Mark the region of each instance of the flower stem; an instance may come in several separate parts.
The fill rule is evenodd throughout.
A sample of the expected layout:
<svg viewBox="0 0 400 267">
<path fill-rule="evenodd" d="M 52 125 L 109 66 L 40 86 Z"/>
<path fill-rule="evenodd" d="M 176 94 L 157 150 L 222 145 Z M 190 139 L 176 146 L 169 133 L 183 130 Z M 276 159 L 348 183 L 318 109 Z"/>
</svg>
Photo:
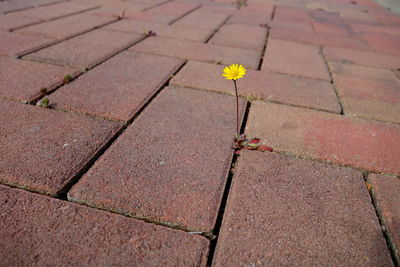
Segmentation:
<svg viewBox="0 0 400 267">
<path fill-rule="evenodd" d="M 235 88 L 236 98 L 236 115 L 237 123 L 236 128 L 237 136 L 238 140 L 240 136 L 239 129 L 239 103 L 238 92 L 237 87 L 236 80 L 233 80 Z"/>
</svg>

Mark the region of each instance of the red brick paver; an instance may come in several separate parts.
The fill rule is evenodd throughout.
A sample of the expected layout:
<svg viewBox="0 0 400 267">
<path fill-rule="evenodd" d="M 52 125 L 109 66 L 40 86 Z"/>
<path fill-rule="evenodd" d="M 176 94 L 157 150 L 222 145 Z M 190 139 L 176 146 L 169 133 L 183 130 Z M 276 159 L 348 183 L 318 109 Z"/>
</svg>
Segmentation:
<svg viewBox="0 0 400 267">
<path fill-rule="evenodd" d="M 44 88 L 49 92 L 55 87 L 63 83 L 63 79 L 65 75 L 71 75 L 76 71 L 70 68 L 39 63 L 0 56 L 0 96 L 18 101 L 30 102 L 36 100 L 42 95 L 41 89 Z"/>
<path fill-rule="evenodd" d="M 400 145 L 400 126 L 326 113 L 311 110 L 268 103 L 257 102 L 252 104 L 246 129 L 247 134 L 263 139 L 278 151 L 294 153 L 303 157 L 308 157 L 346 165 L 350 165 L 373 171 L 400 174 L 399 155 Z"/>
<path fill-rule="evenodd" d="M 215 13 L 205 12 L 201 10 L 196 10 L 174 23 L 173 26 L 182 26 L 202 29 L 209 30 L 213 30 L 218 28 L 228 19 L 228 15 Z"/>
<path fill-rule="evenodd" d="M 266 40 L 267 31 L 265 27 L 235 24 L 227 24 L 220 29 L 210 40 L 209 43 L 218 45 L 234 47 L 238 47 L 248 49 L 258 50 L 259 51 L 263 49 L 265 44 Z"/>
<path fill-rule="evenodd" d="M 246 78 L 238 80 L 239 91 L 239 95 L 253 99 L 271 100 L 291 104 L 309 107 L 326 110 L 333 112 L 340 113 L 340 107 L 332 85 L 328 82 L 292 76 L 252 70 L 247 70 Z M 234 94 L 234 90 L 233 83 L 220 76 L 224 66 L 190 61 L 171 81 L 172 84 L 215 91 L 219 91 Z"/>
<path fill-rule="evenodd" d="M 230 146 L 234 135 L 235 115 L 235 99 L 229 96 L 180 88 L 169 87 L 151 104 L 83 178 L 73 188 L 69 193 L 69 200 L 116 211 L 125 214 L 191 230 L 210 232 L 214 227 L 232 153 Z M 243 112 L 244 101 L 240 101 Z"/>
<path fill-rule="evenodd" d="M 91 66 L 111 55 L 143 38 L 141 35 L 135 34 L 130 34 L 113 31 L 107 31 L 99 29 L 73 38 L 44 49 L 29 55 L 26 58 L 39 61 L 84 68 Z"/>
<path fill-rule="evenodd" d="M 257 68 L 261 56 L 261 52 L 257 51 L 244 49 L 240 48 L 226 47 L 209 44 L 205 44 L 186 41 L 176 40 L 159 37 L 150 37 L 129 49 L 140 52 L 150 53 L 168 56 L 172 56 L 187 59 L 210 62 L 214 63 L 231 64 L 239 62 L 249 68 Z"/>
<path fill-rule="evenodd" d="M 309 78 L 325 80 L 331 80 L 325 63 L 320 53 L 320 49 L 316 46 L 307 45 L 291 42 L 273 39 L 269 39 L 263 62 L 262 70 L 267 70 L 275 72 L 295 75 Z"/>
<path fill-rule="evenodd" d="M 387 176 L 375 174 L 368 175 L 368 177 L 377 206 L 378 211 L 383 221 L 385 226 L 388 233 L 389 239 L 394 250 L 394 254 L 398 261 L 400 260 L 400 191 L 400 178 L 392 176 Z"/>
<path fill-rule="evenodd" d="M 13 32 L 6 32 L 0 31 L 0 56 L 17 56 L 25 54 L 34 50 L 40 48 L 53 42 L 54 39 L 25 35 Z"/>
<path fill-rule="evenodd" d="M 96 120 L 62 112 L 55 111 L 24 104 L 1 101 L 0 106 L 1 119 L 0 136 L 0 179 L 1 183 L 9 184 L 15 186 L 54 196 L 62 192 L 64 188 L 102 147 L 107 143 L 120 128 L 119 124 L 110 121 Z"/>
<path fill-rule="evenodd" d="M 182 66 L 183 60 L 169 57 L 159 56 L 128 51 L 120 54 L 107 61 L 88 73 L 80 77 L 75 81 L 60 89 L 54 94 L 49 97 L 50 101 L 57 108 L 95 115 L 98 115 L 118 120 L 128 121 L 146 102 L 160 87 L 178 67 Z"/>
<path fill-rule="evenodd" d="M 206 261 L 208 246 L 208 242 L 205 238 L 128 218 L 118 215 L 92 209 L 64 201 L 49 198 L 0 185 L 0 240 L 0 252 L 1 264 L 5 266 L 42 266 L 50 264 L 60 266 L 72 265 L 77 266 L 107 266 L 111 265 L 124 266 L 190 266 L 204 266 Z"/>
<path fill-rule="evenodd" d="M 339 98 L 343 101 L 344 112 L 347 114 L 380 120 L 400 123 L 400 80 L 392 71 L 347 64 L 330 63 L 330 64 L 336 86 L 338 90 Z"/>
<path fill-rule="evenodd" d="M 195 41 L 202 42 L 206 41 L 212 33 L 210 30 L 196 29 L 188 27 L 174 25 L 174 27 L 168 25 L 136 21 L 128 20 L 123 20 L 109 25 L 103 28 L 106 29 L 113 30 L 131 33 L 136 33 L 147 34 L 150 30 L 158 36 L 179 39 Z"/>
<path fill-rule="evenodd" d="M 310 266 L 327 264 L 359 266 L 392 266 L 390 255 L 361 173 L 354 170 L 269 153 L 253 152 L 243 152 L 239 159 L 225 213 L 214 259 L 214 266 L 246 265 L 251 266 L 290 266 L 295 265 Z"/>
<path fill-rule="evenodd" d="M 11 13 L 11 14 L 4 15 L 0 15 L 0 30 L 6 30 L 8 31 L 25 25 L 29 25 L 33 23 L 36 23 L 41 21 L 40 19 L 32 18 L 28 18 L 15 13 Z"/>
</svg>

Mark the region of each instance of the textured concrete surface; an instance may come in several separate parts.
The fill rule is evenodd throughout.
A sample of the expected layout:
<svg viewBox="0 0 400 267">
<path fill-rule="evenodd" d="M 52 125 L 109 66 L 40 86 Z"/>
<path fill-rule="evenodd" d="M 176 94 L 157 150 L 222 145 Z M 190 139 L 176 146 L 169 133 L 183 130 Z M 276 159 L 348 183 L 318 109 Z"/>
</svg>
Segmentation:
<svg viewBox="0 0 400 267">
<path fill-rule="evenodd" d="M 180 88 L 168 87 L 157 98 L 126 131 L 110 149 L 73 188 L 67 196 L 73 201 L 120 212 L 125 214 L 195 231 L 211 232 L 215 223 L 233 151 L 230 147 L 234 133 L 235 117 L 234 97 Z M 240 101 L 243 112 L 244 101 Z"/>
<path fill-rule="evenodd" d="M 80 266 L 185 266 L 191 265 L 205 266 L 209 242 L 206 238 L 142 222 L 135 219 L 92 209 L 82 206 L 10 188 L 0 185 L 0 225 L 1 229 L 0 256 L 2 266 L 39 266 L 50 265 L 65 266 L 69 265 Z"/>
<path fill-rule="evenodd" d="M 222 227 L 215 255 L 214 266 L 231 266 L 235 265 L 250 266 L 313 266 L 329 264 L 339 266 L 393 266 L 388 249 L 361 173 L 351 169 L 323 164 L 269 153 L 246 152 L 241 155 L 236 169 L 231 191 L 225 211 Z"/>
</svg>

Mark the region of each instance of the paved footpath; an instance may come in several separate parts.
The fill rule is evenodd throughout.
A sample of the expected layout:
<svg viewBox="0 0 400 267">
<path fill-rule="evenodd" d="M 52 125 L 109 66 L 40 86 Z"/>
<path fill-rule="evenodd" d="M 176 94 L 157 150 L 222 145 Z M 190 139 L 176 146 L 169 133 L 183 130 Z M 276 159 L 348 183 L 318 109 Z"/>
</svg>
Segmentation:
<svg viewBox="0 0 400 267">
<path fill-rule="evenodd" d="M 0 0 L 0 266 L 375 266 L 398 266 L 400 259 L 400 16 L 370 0 Z M 238 81 L 240 117 L 243 132 L 274 148 L 274 153 L 246 150 L 236 156 L 231 148 L 235 132 L 236 110 L 233 84 L 221 76 L 224 66 L 235 63 L 242 64 L 247 68 L 247 75 Z"/>
</svg>

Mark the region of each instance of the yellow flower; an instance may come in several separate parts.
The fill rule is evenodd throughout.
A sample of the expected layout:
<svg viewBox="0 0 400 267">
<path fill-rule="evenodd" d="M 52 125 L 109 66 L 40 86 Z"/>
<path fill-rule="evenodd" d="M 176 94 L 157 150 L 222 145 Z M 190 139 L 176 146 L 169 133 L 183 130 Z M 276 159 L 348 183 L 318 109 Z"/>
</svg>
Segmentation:
<svg viewBox="0 0 400 267">
<path fill-rule="evenodd" d="M 224 68 L 222 76 L 226 77 L 226 79 L 231 80 L 236 80 L 243 77 L 246 73 L 246 69 L 241 65 L 235 64 L 233 64 L 228 67 L 226 67 Z"/>
</svg>

